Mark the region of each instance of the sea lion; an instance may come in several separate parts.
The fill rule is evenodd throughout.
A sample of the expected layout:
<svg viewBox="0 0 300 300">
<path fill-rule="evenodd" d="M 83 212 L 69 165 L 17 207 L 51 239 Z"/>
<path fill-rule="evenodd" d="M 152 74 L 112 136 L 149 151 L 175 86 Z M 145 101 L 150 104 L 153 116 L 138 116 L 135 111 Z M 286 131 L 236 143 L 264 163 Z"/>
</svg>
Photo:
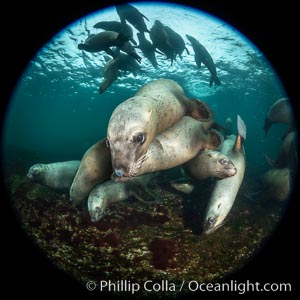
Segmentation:
<svg viewBox="0 0 300 300">
<path fill-rule="evenodd" d="M 222 225 L 224 220 L 228 214 L 234 202 L 244 177 L 245 167 L 245 159 L 243 145 L 244 141 L 246 138 L 246 126 L 242 120 L 238 115 L 237 122 L 238 133 L 236 137 L 233 135 L 226 139 L 222 145 L 220 152 L 227 156 L 234 164 L 237 170 L 236 175 L 231 177 L 218 180 L 214 188 L 207 207 L 204 225 L 204 233 L 209 234 L 213 232 Z"/>
<path fill-rule="evenodd" d="M 87 150 L 82 159 L 80 165 L 72 183 L 70 191 L 70 200 L 77 205 L 81 203 L 88 195 L 96 184 L 102 181 L 109 179 L 112 173 L 111 160 L 110 152 L 107 148 L 105 144 L 105 139 L 102 139 Z"/>
<path fill-rule="evenodd" d="M 133 178 L 128 181 L 124 182 L 116 182 L 112 180 L 106 181 L 105 183 L 99 184 L 93 189 L 89 196 L 88 201 L 88 210 L 90 214 L 92 222 L 97 222 L 105 215 L 106 209 L 111 203 L 117 202 L 125 200 L 131 196 L 133 196 L 137 199 L 143 202 L 157 202 L 157 196 L 152 193 L 147 186 L 151 179 L 152 179 L 158 174 L 154 173 L 153 173 Z"/>
<path fill-rule="evenodd" d="M 193 100 L 188 99 L 180 85 L 174 81 L 166 79 L 160 79 L 147 84 L 138 91 L 135 96 L 121 103 L 113 112 L 109 121 L 107 133 L 107 144 L 110 148 L 114 173 L 117 177 L 127 177 L 136 172 L 138 166 L 141 167 L 150 144 L 159 133 L 170 127 L 185 115 L 189 115 L 199 120 L 208 121 L 212 119 L 213 113 L 203 101 L 193 99 Z"/>
<path fill-rule="evenodd" d="M 27 174 L 27 178 L 33 181 L 41 184 L 55 190 L 59 190 L 70 189 L 72 182 L 80 164 L 80 161 L 69 161 L 46 164 L 39 163 L 32 166 L 29 170 Z"/>
<path fill-rule="evenodd" d="M 198 67 L 200 68 L 202 63 L 206 66 L 211 74 L 211 76 L 209 84 L 210 88 L 214 82 L 216 85 L 220 85 L 221 83 L 217 75 L 216 67 L 213 60 L 211 56 L 204 46 L 198 41 L 193 37 L 189 35 L 185 35 L 190 42 L 194 50 L 195 56 L 195 61 Z"/>
<path fill-rule="evenodd" d="M 93 27 L 99 29 L 97 28 L 103 29 L 108 31 L 112 31 L 120 33 L 122 33 L 135 45 L 137 45 L 137 42 L 134 40 L 133 35 L 133 31 L 130 25 L 126 24 L 122 24 L 121 22 L 115 21 L 103 21 L 96 23 Z"/>
<path fill-rule="evenodd" d="M 156 51 L 154 46 L 151 42 L 147 40 L 144 34 L 145 33 L 137 33 L 137 36 L 139 41 L 139 45 L 137 46 L 142 52 L 144 56 L 148 59 L 155 69 L 159 68 L 158 67 L 158 65 L 155 54 Z M 163 54 L 162 52 L 161 54 Z"/>
<path fill-rule="evenodd" d="M 116 9 L 117 13 L 119 16 L 122 24 L 126 24 L 126 20 L 130 23 L 140 32 L 149 32 L 146 25 L 144 21 L 144 18 L 149 21 L 150 20 L 137 9 L 131 5 L 127 4 L 118 4 L 117 6 L 116 4 Z"/>
<path fill-rule="evenodd" d="M 199 180 L 203 180 L 210 177 L 223 178 L 227 178 L 233 176 L 238 172 L 234 164 L 229 157 L 219 151 L 213 150 L 204 149 L 199 152 L 195 157 L 183 165 L 184 170 L 189 177 Z"/>
<path fill-rule="evenodd" d="M 289 197 L 291 192 L 292 186 L 291 178 L 292 179 L 290 168 L 284 167 L 286 168 L 273 168 L 269 170 L 262 176 L 263 192 L 262 192 L 264 196 L 265 197 L 269 199 L 281 202 L 287 200 Z"/>
<path fill-rule="evenodd" d="M 223 140 L 223 137 L 213 129 L 209 130 L 205 128 L 208 124 L 196 120 L 188 116 L 185 116 L 169 128 L 165 130 L 156 137 L 150 145 L 145 155 L 137 163 L 134 169 L 131 169 L 131 172 L 125 176 L 119 177 L 113 174 L 112 178 L 117 181 L 124 181 L 129 179 L 130 177 L 139 176 L 146 173 L 169 169 L 180 165 L 192 159 L 202 149 L 215 149 L 221 145 Z"/>
<path fill-rule="evenodd" d="M 264 126 L 263 128 L 266 134 L 272 125 L 272 124 L 277 123 L 279 123 L 288 124 L 291 128 L 294 124 L 294 120 L 292 108 L 290 102 L 288 98 L 282 98 L 278 100 L 271 106 L 271 107 L 269 111 L 265 120 Z"/>
<path fill-rule="evenodd" d="M 77 44 L 80 50 L 84 50 L 88 52 L 99 52 L 104 51 L 115 59 L 116 55 L 110 48 L 114 46 L 118 47 L 124 52 L 131 56 L 139 62 L 141 61 L 141 57 L 136 53 L 134 48 L 130 42 L 129 42 L 127 37 L 122 33 L 118 33 L 113 31 L 105 31 L 89 36 L 84 43 Z"/>
</svg>

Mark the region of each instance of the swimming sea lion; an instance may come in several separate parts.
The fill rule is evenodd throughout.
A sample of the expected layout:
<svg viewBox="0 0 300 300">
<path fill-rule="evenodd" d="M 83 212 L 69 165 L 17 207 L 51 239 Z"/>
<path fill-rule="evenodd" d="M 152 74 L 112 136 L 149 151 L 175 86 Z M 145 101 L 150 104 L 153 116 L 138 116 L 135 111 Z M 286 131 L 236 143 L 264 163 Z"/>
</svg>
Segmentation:
<svg viewBox="0 0 300 300">
<path fill-rule="evenodd" d="M 183 90 L 176 82 L 166 79 L 162 79 L 153 81 L 143 87 L 131 98 L 121 103 L 113 112 L 109 121 L 107 135 L 107 144 L 110 148 L 114 173 L 117 177 L 127 177 L 136 172 L 138 166 L 141 167 L 146 153 L 151 143 L 158 134 L 170 127 L 185 115 L 189 115 L 199 120 L 208 121 L 212 119 L 213 113 L 203 101 L 193 99 L 193 100 L 188 99 Z"/>
<path fill-rule="evenodd" d="M 294 121 L 292 109 L 290 102 L 288 98 L 282 98 L 278 100 L 277 100 L 271 107 L 269 111 L 265 120 L 264 126 L 264 130 L 266 134 L 270 128 L 272 124 L 277 123 L 289 124 L 287 125 L 292 126 L 293 126 Z"/>
<path fill-rule="evenodd" d="M 185 116 L 169 128 L 165 130 L 156 137 L 150 145 L 145 155 L 137 163 L 134 169 L 131 169 L 131 172 L 125 176 L 119 177 L 113 174 L 113 178 L 117 181 L 124 181 L 134 176 L 139 176 L 146 173 L 169 169 L 180 165 L 192 159 L 202 149 L 215 149 L 220 146 L 223 140 L 222 136 L 214 130 L 206 130 L 207 122 L 203 123 L 188 116 Z"/>
<path fill-rule="evenodd" d="M 125 200 L 131 196 L 133 196 L 137 199 L 143 202 L 156 202 L 157 198 L 147 187 L 147 186 L 151 179 L 157 175 L 156 173 L 152 173 L 146 175 L 133 178 L 128 181 L 124 182 L 117 182 L 110 180 L 96 186 L 90 194 L 88 200 L 88 208 L 91 218 L 91 222 L 97 222 L 105 215 L 106 209 L 111 203 L 117 202 Z"/>
<path fill-rule="evenodd" d="M 37 182 L 52 189 L 57 190 L 69 189 L 80 164 L 80 161 L 68 161 L 64 162 L 59 162 L 47 164 L 41 164 L 41 163 L 33 165 L 29 170 L 26 177 L 35 182 Z"/>
<path fill-rule="evenodd" d="M 91 36 L 87 38 L 85 42 L 77 45 L 80 50 L 84 50 L 88 52 L 99 52 L 104 51 L 115 59 L 116 55 L 109 47 L 115 46 L 120 48 L 124 52 L 131 56 L 139 62 L 141 61 L 141 57 L 136 53 L 134 48 L 128 40 L 128 38 L 123 33 L 119 33 L 112 31 L 104 31 L 97 34 Z"/>
<path fill-rule="evenodd" d="M 116 5 L 116 9 L 117 13 L 119 16 L 122 24 L 126 24 L 126 20 L 130 23 L 140 32 L 149 32 L 144 21 L 144 18 L 149 21 L 150 20 L 137 9 L 131 5 L 127 4 L 118 4 L 120 5 Z"/>
<path fill-rule="evenodd" d="M 234 164 L 230 159 L 230 158 L 218 151 L 205 149 L 199 152 L 195 157 L 182 166 L 189 177 L 190 176 L 192 179 L 203 180 L 210 177 L 223 178 L 227 178 L 233 176 L 238 172 Z"/>
<path fill-rule="evenodd" d="M 201 44 L 193 37 L 189 35 L 185 35 L 190 42 L 194 50 L 195 56 L 195 61 L 198 67 L 200 68 L 202 63 L 206 66 L 211 74 L 210 82 L 209 84 L 210 88 L 214 82 L 216 85 L 220 85 L 221 83 L 217 75 L 216 67 L 213 60 L 211 56 L 204 46 Z"/>
<path fill-rule="evenodd" d="M 112 172 L 110 151 L 107 148 L 105 144 L 105 139 L 102 139 L 87 150 L 82 159 L 80 165 L 72 183 L 70 191 L 70 200 L 77 205 L 81 203 L 88 195 L 96 184 L 102 181 L 106 180 L 111 177 Z"/>
<path fill-rule="evenodd" d="M 237 170 L 236 175 L 228 178 L 218 180 L 214 188 L 207 207 L 204 225 L 204 233 L 209 234 L 213 232 L 222 225 L 224 220 L 228 214 L 234 202 L 244 177 L 245 167 L 245 161 L 243 143 L 246 138 L 246 127 L 239 115 L 237 124 L 238 132 L 237 136 L 231 136 L 225 140 L 221 147 L 220 152 L 227 156 L 234 164 Z"/>
<path fill-rule="evenodd" d="M 135 45 L 137 45 L 137 42 L 134 40 L 133 35 L 133 31 L 130 25 L 126 24 L 122 24 L 121 22 L 115 21 L 102 21 L 97 23 L 92 27 L 96 28 L 105 29 L 103 30 L 118 32 L 118 33 L 122 33 Z"/>
</svg>

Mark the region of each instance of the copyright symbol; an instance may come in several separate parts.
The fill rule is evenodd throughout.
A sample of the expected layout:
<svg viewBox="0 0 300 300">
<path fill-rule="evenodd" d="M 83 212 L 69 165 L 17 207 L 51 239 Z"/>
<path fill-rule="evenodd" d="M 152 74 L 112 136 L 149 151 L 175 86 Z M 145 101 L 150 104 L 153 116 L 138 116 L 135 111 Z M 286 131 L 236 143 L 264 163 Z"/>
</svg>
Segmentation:
<svg viewBox="0 0 300 300">
<path fill-rule="evenodd" d="M 96 289 L 97 285 L 94 281 L 89 281 L 86 283 L 86 287 L 88 291 L 94 291 Z"/>
</svg>

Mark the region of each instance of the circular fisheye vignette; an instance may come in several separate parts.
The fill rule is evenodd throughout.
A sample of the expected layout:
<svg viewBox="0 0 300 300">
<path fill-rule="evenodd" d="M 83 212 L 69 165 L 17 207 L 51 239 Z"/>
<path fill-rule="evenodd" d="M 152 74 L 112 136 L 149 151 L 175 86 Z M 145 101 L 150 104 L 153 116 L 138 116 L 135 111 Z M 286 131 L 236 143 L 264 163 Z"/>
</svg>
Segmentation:
<svg viewBox="0 0 300 300">
<path fill-rule="evenodd" d="M 182 218 L 178 217 L 183 213 L 177 210 L 177 223 L 173 221 L 174 205 L 182 208 L 182 201 L 172 194 L 164 196 L 165 202 L 169 196 L 170 202 L 165 205 L 159 204 L 153 209 L 158 213 L 149 212 L 149 208 L 137 202 L 132 203 L 131 210 L 125 201 L 113 206 L 118 212 L 119 216 L 108 216 L 99 222 L 91 222 L 90 217 L 86 209 L 82 211 L 75 207 L 59 193 L 46 186 L 42 186 L 24 179 L 25 170 L 29 170 L 34 164 L 39 162 L 35 153 L 25 153 L 24 149 L 9 151 L 11 155 L 17 152 L 24 159 L 23 176 L 17 175 L 11 179 L 11 186 L 15 189 L 12 193 L 15 207 L 19 210 L 27 231 L 55 265 L 65 270 L 74 277 L 82 282 L 102 276 L 104 280 L 110 276 L 117 278 L 130 272 L 133 277 L 138 281 L 147 274 L 150 278 L 166 271 L 170 272 L 170 281 L 179 284 L 179 278 L 185 272 L 182 266 L 186 266 L 190 275 L 190 279 L 211 280 L 218 278 L 221 269 L 222 275 L 232 272 L 232 260 L 236 262 L 250 255 L 247 246 L 243 245 L 244 240 L 239 242 L 240 252 L 239 256 L 233 255 L 233 252 L 228 252 L 229 261 L 223 260 L 216 266 L 212 261 L 206 262 L 206 272 L 200 272 L 195 266 L 204 264 L 198 254 L 208 251 L 216 251 L 213 255 L 217 257 L 222 243 L 229 243 L 230 238 L 235 235 L 235 240 L 240 239 L 241 233 L 237 234 L 237 230 L 244 231 L 246 227 L 241 225 L 246 221 L 249 208 L 244 206 L 238 209 L 237 220 L 235 224 L 235 230 L 225 224 L 217 229 L 213 235 L 209 235 L 201 240 L 202 245 L 195 241 L 195 235 L 192 229 L 186 233 L 181 227 Z M 41 50 L 21 79 L 31 77 L 30 68 L 34 65 L 44 66 L 43 61 L 38 61 L 46 54 L 47 44 Z M 73 26 L 80 26 L 84 28 L 79 38 L 86 37 L 83 33 L 87 34 L 89 30 L 86 23 L 83 27 L 83 20 L 75 23 L 65 29 L 72 32 Z M 193 219 L 191 208 L 185 203 L 185 208 L 188 213 L 185 218 Z M 174 226 L 170 233 L 165 227 L 166 223 Z M 72 51 L 77 51 L 78 39 L 72 46 Z M 52 89 L 60 80 L 52 78 Z M 28 177 L 32 177 L 32 173 L 39 175 L 39 168 L 36 173 L 34 168 Z M 93 65 L 87 66 L 90 57 L 87 58 L 85 67 L 92 69 Z M 17 84 L 18 89 L 24 88 L 24 82 Z M 160 8 L 169 11 L 169 7 L 161 4 Z M 113 7 L 102 12 L 114 13 Z M 270 227 L 260 238 L 271 233 Z M 12 102 L 10 111 L 14 110 L 17 104 Z M 222 232 L 223 237 L 222 241 L 216 241 Z M 176 9 L 180 10 L 187 7 L 177 5 Z M 142 11 L 146 4 L 139 6 L 134 4 Z M 36 80 L 38 74 L 33 74 L 32 81 Z M 197 10 L 187 9 L 188 12 L 197 13 Z M 183 236 L 185 241 L 183 245 L 179 242 Z M 162 227 L 167 234 L 160 234 Z M 80 88 L 91 88 L 83 84 Z M 246 41 L 239 33 L 238 38 Z M 27 96 L 30 97 L 30 91 L 26 90 Z M 118 265 L 118 268 L 112 268 L 111 265 Z M 54 246 L 49 248 L 50 240 Z M 234 245 L 230 245 L 232 249 L 237 250 Z M 56 37 L 63 35 L 64 30 Z M 51 76 L 51 72 L 47 72 L 47 76 Z M 182 229 L 177 234 L 178 227 Z M 56 164 L 53 169 L 58 170 Z M 193 248 L 193 255 L 189 253 Z M 62 47 L 66 50 L 70 47 Z M 68 67 L 72 69 L 72 63 Z M 18 97 L 16 91 L 14 97 Z M 50 163 L 59 162 L 54 160 Z M 21 199 L 20 190 L 23 194 Z M 44 152 L 44 157 L 48 154 Z M 135 271 L 130 265 L 134 266 Z M 36 103 L 35 99 L 32 104 Z"/>
</svg>

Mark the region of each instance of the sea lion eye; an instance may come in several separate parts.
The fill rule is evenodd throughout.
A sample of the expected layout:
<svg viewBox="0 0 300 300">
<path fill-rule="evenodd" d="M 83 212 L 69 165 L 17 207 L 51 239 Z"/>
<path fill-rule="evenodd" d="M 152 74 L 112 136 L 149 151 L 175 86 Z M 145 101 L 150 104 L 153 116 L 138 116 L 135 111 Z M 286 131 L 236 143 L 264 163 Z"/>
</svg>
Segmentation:
<svg viewBox="0 0 300 300">
<path fill-rule="evenodd" d="M 145 140 L 145 135 L 142 133 L 141 133 L 137 134 L 137 135 L 133 137 L 133 142 L 143 144 Z"/>
<path fill-rule="evenodd" d="M 95 210 L 96 213 L 100 213 L 100 207 L 96 207 Z"/>
<path fill-rule="evenodd" d="M 107 148 L 110 148 L 110 144 L 108 138 L 106 138 L 105 143 Z"/>
<path fill-rule="evenodd" d="M 220 164 L 225 165 L 229 162 L 228 161 L 224 159 L 221 159 L 219 160 Z"/>
</svg>

